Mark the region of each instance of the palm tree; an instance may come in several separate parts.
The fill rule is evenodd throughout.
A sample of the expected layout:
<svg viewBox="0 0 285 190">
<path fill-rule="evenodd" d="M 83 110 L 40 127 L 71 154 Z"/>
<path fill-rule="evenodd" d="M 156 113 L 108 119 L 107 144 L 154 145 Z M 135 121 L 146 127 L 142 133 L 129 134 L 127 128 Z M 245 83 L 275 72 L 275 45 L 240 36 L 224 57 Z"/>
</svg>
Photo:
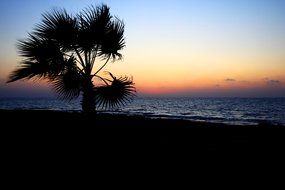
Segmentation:
<svg viewBox="0 0 285 190">
<path fill-rule="evenodd" d="M 35 29 L 29 34 L 27 39 L 18 41 L 17 47 L 20 55 L 24 58 L 19 68 L 12 72 L 8 82 L 13 82 L 22 79 L 48 79 L 52 84 L 56 92 L 58 92 L 60 98 L 70 100 L 77 98 L 82 94 L 82 99 L 81 103 L 83 112 L 95 112 L 96 107 L 111 107 L 123 105 L 130 100 L 135 95 L 135 90 L 132 78 L 124 77 L 117 78 L 108 72 L 107 76 L 104 77 L 99 75 L 102 70 L 109 62 L 122 59 L 122 55 L 118 52 L 125 47 L 124 30 L 124 23 L 116 17 L 111 16 L 109 7 L 105 5 L 101 5 L 96 7 L 92 6 L 73 16 L 69 14 L 63 9 L 55 9 L 50 12 L 43 14 L 43 18 L 40 24 L 36 25 Z"/>
</svg>

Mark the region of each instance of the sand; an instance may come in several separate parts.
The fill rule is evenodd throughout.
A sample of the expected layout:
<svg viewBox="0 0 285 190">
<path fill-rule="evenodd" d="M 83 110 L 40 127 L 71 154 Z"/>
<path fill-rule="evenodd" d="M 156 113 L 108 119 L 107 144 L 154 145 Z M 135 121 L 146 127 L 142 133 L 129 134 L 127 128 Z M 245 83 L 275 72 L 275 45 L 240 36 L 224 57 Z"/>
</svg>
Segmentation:
<svg viewBox="0 0 285 190">
<path fill-rule="evenodd" d="M 1 119 L 3 124 L 1 130 L 7 145 L 12 147 L 26 145 L 33 149 L 39 149 L 43 147 L 48 148 L 52 146 L 55 150 L 64 145 L 67 149 L 73 146 L 85 146 L 91 149 L 94 147 L 98 149 L 122 150 L 126 151 L 144 149 L 163 151 L 164 150 L 186 150 L 188 151 L 213 153 L 222 152 L 246 152 L 250 153 L 257 152 L 274 152 L 283 150 L 285 142 L 284 133 L 284 127 L 280 126 L 272 126 L 265 124 L 257 126 L 239 126 L 198 122 L 194 122 L 183 120 L 159 119 L 150 119 L 139 116 L 113 115 L 108 114 L 86 115 L 74 112 L 39 111 L 11 110 L 0 110 Z"/>
<path fill-rule="evenodd" d="M 143 181 L 135 185 L 140 186 L 145 183 L 145 178 L 151 176 L 155 180 L 161 176 L 175 176 L 179 174 L 185 177 L 190 171 L 195 176 L 199 176 L 205 182 L 205 176 L 211 179 L 215 177 L 223 181 L 227 178 L 221 177 L 221 174 L 232 179 L 233 174 L 240 176 L 248 176 L 251 180 L 252 174 L 247 172 L 249 168 L 258 171 L 273 168 L 278 168 L 283 161 L 283 153 L 285 149 L 285 128 L 281 126 L 270 126 L 265 124 L 258 126 L 238 126 L 179 120 L 155 119 L 149 119 L 138 116 L 114 115 L 103 114 L 86 116 L 79 113 L 72 113 L 49 111 L 42 111 L 0 110 L 1 120 L 0 132 L 1 136 L 1 170 L 5 177 L 2 179 L 11 185 L 17 184 L 21 186 L 25 184 L 30 186 L 39 183 L 45 186 L 65 178 L 82 176 L 86 180 L 107 180 L 106 184 L 113 184 L 110 175 L 115 178 L 122 177 L 129 184 L 131 179 L 139 179 Z M 239 176 L 236 181 L 240 183 Z M 267 177 L 272 173 L 266 173 Z M 144 176 L 138 178 L 138 174 Z"/>
</svg>

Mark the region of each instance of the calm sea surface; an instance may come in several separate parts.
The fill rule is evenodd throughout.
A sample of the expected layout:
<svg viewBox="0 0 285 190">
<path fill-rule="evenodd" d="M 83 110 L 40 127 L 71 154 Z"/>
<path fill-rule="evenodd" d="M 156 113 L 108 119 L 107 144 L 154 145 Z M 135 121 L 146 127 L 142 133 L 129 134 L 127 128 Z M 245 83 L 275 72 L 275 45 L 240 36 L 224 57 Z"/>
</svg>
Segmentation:
<svg viewBox="0 0 285 190">
<path fill-rule="evenodd" d="M 285 125 L 285 98 L 136 98 L 133 102 L 119 109 L 111 110 L 100 110 L 105 112 L 134 115 L 143 115 L 147 117 L 180 119 L 180 118 L 197 121 L 202 121 L 242 125 L 251 124 L 257 124 L 263 122 L 268 122 L 274 124 L 280 124 Z M 68 102 L 55 99 L 41 98 L 26 99 L 22 98 L 2 98 L 0 101 L 0 109 L 12 109 L 47 110 L 74 111 L 81 111 L 80 100 Z"/>
</svg>

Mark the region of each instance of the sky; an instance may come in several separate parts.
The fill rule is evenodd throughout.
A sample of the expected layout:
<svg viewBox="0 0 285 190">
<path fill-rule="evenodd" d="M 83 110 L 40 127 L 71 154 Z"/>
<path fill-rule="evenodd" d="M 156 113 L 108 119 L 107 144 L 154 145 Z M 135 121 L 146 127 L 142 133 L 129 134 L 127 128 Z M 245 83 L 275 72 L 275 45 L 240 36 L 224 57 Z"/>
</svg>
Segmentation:
<svg viewBox="0 0 285 190">
<path fill-rule="evenodd" d="M 0 97 L 44 97 L 55 96 L 50 86 L 46 82 L 24 81 L 9 84 L 5 83 L 9 74 L 19 63 L 22 58 L 17 55 L 16 42 L 20 39 L 24 39 L 33 28 L 41 19 L 41 14 L 56 7 L 64 8 L 71 13 L 76 13 L 89 6 L 104 3 L 111 7 L 111 13 L 117 16 L 125 22 L 126 48 L 121 52 L 125 59 L 108 65 L 105 69 L 117 75 L 125 75 L 133 77 L 139 95 L 152 96 L 179 96 L 202 97 L 285 97 L 285 0 L 106 0 L 100 1 L 86 0 L 1 0 L 0 8 Z"/>
</svg>

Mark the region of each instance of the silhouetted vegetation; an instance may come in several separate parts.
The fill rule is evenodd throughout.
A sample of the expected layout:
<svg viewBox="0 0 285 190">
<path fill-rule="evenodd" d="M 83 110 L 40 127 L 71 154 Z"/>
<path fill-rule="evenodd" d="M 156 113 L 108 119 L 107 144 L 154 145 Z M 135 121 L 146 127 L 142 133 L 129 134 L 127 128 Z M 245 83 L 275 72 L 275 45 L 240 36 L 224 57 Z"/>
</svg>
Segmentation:
<svg viewBox="0 0 285 190">
<path fill-rule="evenodd" d="M 58 92 L 60 98 L 69 100 L 77 98 L 82 94 L 82 108 L 84 112 L 95 112 L 96 106 L 106 108 L 118 106 L 122 105 L 131 100 L 134 94 L 135 90 L 132 78 L 126 77 L 121 77 L 117 78 L 109 72 L 105 77 L 98 75 L 109 62 L 119 60 L 123 57 L 119 51 L 125 47 L 124 32 L 124 23 L 116 17 L 111 16 L 109 7 L 105 5 L 95 7 L 91 6 L 74 16 L 69 14 L 63 9 L 55 9 L 52 11 L 44 14 L 41 23 L 37 25 L 32 32 L 28 34 L 28 38 L 24 40 L 19 41 L 17 45 L 20 55 L 24 58 L 18 69 L 11 73 L 8 82 L 12 82 L 22 79 L 48 79 L 52 84 L 56 92 Z M 95 62 L 101 63 L 95 70 Z M 99 59 L 103 62 L 95 61 Z"/>
</svg>

